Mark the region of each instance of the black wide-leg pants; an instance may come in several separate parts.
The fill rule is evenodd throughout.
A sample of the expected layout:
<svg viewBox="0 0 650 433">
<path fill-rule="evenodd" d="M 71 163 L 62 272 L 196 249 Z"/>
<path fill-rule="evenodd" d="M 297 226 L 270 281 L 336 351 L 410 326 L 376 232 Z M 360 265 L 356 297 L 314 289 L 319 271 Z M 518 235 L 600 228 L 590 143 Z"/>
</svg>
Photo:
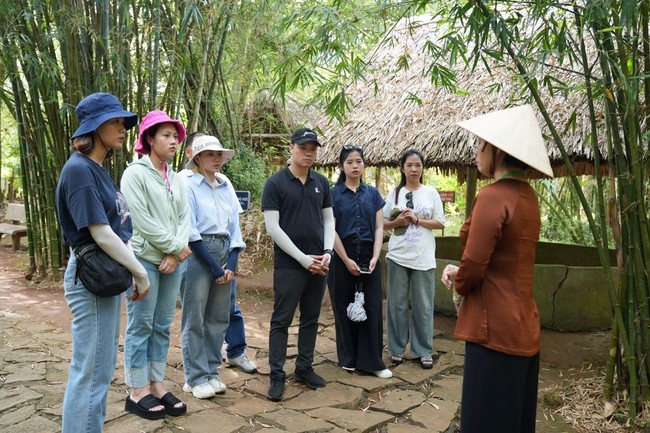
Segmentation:
<svg viewBox="0 0 650 433">
<path fill-rule="evenodd" d="M 473 343 L 466 343 L 465 364 L 462 391 L 461 414 L 461 433 L 535 433 L 538 381 L 540 358 L 539 353 L 530 357 L 515 356 L 492 350 Z"/>
<path fill-rule="evenodd" d="M 336 339 L 338 361 L 340 366 L 370 372 L 380 371 L 386 368 L 385 364 L 382 359 L 383 343 L 383 319 L 382 315 L 383 299 L 381 284 L 381 269 L 379 261 L 372 274 L 363 274 L 358 277 L 351 274 L 341 259 L 336 254 L 332 261 L 328 277 L 328 288 L 335 317 Z M 361 282 L 365 300 L 364 308 L 368 319 L 362 322 L 352 322 L 347 315 L 347 306 L 354 301 L 356 288 Z M 372 243 L 362 246 L 360 255 L 361 259 L 369 261 L 368 253 L 372 255 Z M 348 255 L 355 260 L 355 245 L 344 240 L 344 245 L 348 251 Z"/>
</svg>

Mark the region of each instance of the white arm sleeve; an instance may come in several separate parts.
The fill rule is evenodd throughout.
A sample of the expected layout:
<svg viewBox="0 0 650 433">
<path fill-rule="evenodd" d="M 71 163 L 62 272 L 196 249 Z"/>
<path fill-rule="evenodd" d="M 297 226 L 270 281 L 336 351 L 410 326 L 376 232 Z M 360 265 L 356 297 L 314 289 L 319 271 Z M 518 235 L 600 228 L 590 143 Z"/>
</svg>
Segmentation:
<svg viewBox="0 0 650 433">
<path fill-rule="evenodd" d="M 322 209 L 322 215 L 324 227 L 324 250 L 332 250 L 334 246 L 335 236 L 335 219 L 333 215 L 333 207 Z"/>
<path fill-rule="evenodd" d="M 312 258 L 301 251 L 298 248 L 281 228 L 279 222 L 279 211 L 273 210 L 264 211 L 264 218 L 267 232 L 278 246 L 287 254 L 297 261 L 307 270 L 313 262 Z"/>
<path fill-rule="evenodd" d="M 88 226 L 91 235 L 99 247 L 107 253 L 113 259 L 127 268 L 131 273 L 135 279 L 137 286 L 142 290 L 148 289 L 150 285 L 147 273 L 143 266 L 136 258 L 130 246 L 125 245 L 122 241 L 107 224 L 95 224 Z"/>
</svg>

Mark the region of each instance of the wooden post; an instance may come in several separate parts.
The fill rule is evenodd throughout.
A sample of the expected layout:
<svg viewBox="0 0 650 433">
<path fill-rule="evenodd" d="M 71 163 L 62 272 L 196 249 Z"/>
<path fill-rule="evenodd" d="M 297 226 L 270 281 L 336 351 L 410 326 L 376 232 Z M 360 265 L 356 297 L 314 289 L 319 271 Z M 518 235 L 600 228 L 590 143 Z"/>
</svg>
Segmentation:
<svg viewBox="0 0 650 433">
<path fill-rule="evenodd" d="M 383 190 L 382 179 L 382 174 L 381 176 L 382 171 L 382 167 L 381 166 L 377 166 L 375 172 L 375 187 L 378 189 L 382 196 L 385 194 Z"/>
<path fill-rule="evenodd" d="M 471 212 L 474 199 L 476 195 L 477 187 L 477 168 L 474 166 L 467 168 L 466 187 L 466 199 L 465 218 L 467 219 Z"/>
</svg>

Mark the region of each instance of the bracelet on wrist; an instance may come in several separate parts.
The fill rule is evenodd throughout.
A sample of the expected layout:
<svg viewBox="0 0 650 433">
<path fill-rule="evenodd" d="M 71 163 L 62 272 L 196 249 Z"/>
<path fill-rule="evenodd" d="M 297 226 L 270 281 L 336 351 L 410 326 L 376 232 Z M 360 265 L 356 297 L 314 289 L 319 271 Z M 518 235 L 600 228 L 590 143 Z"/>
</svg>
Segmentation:
<svg viewBox="0 0 650 433">
<path fill-rule="evenodd" d="M 333 256 L 333 251 L 330 249 L 325 249 L 323 252 L 323 254 L 329 254 L 332 258 Z"/>
</svg>

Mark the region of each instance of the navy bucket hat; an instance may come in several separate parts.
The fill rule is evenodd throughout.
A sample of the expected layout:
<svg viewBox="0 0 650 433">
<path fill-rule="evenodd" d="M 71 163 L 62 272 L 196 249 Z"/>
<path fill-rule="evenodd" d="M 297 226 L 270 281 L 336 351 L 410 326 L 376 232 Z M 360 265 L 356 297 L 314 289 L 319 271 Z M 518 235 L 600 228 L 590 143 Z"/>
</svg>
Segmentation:
<svg viewBox="0 0 650 433">
<path fill-rule="evenodd" d="M 87 96 L 79 102 L 75 110 L 78 119 L 80 123 L 78 128 L 74 134 L 70 137 L 71 140 L 79 136 L 90 133 L 98 128 L 105 122 L 111 119 L 122 117 L 125 118 L 125 128 L 128 130 L 134 127 L 137 122 L 137 117 L 135 114 L 125 110 L 119 100 L 113 95 L 106 93 L 98 92 Z"/>
</svg>

